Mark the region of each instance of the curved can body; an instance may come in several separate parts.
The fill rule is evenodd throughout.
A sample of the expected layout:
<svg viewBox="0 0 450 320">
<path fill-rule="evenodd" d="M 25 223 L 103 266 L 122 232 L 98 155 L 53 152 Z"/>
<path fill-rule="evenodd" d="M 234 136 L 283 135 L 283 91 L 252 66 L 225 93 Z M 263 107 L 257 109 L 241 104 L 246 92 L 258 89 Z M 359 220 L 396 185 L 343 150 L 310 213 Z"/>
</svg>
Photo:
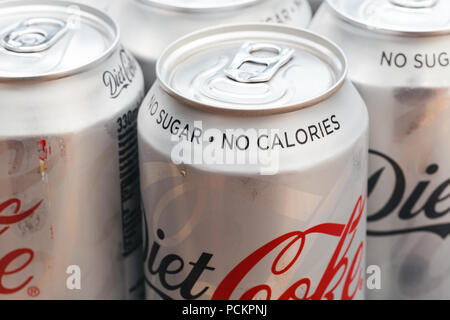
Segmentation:
<svg viewBox="0 0 450 320">
<path fill-rule="evenodd" d="M 123 45 L 132 52 L 142 66 L 146 83 L 146 89 L 149 89 L 156 79 L 155 70 L 156 61 L 165 48 L 172 42 L 188 33 L 208 27 L 212 27 L 223 24 L 240 23 L 252 23 L 263 22 L 282 23 L 299 27 L 307 27 L 312 17 L 311 9 L 307 0 L 223 0 L 219 1 L 201 0 L 195 1 L 173 0 L 166 1 L 156 0 L 130 0 L 118 2 L 113 7 L 114 15 L 120 26 L 123 37 Z"/>
<path fill-rule="evenodd" d="M 7 31 L 2 35 L 0 47 L 0 94 L 2 105 L 0 112 L 0 299 L 122 299 L 139 297 L 142 270 L 140 262 L 141 234 L 136 128 L 137 111 L 143 96 L 143 78 L 141 70 L 132 56 L 119 45 L 116 26 L 108 17 L 90 7 L 79 5 L 76 15 L 66 7 L 66 3 L 42 1 L 16 1 L 0 4 L 0 28 Z"/>
<path fill-rule="evenodd" d="M 368 212 L 368 264 L 381 267 L 381 287 L 368 291 L 368 297 L 375 299 L 450 299 L 449 253 L 450 247 L 450 204 L 449 193 L 450 152 L 448 138 L 450 134 L 450 62 L 450 26 L 441 23 L 448 23 L 450 10 L 448 1 L 405 1 L 401 7 L 394 1 L 380 1 L 375 5 L 373 1 L 348 1 L 349 15 L 334 1 L 330 1 L 319 12 L 312 24 L 311 28 L 335 41 L 346 53 L 350 62 L 349 75 L 366 102 L 369 110 L 371 126 Z M 360 12 L 361 17 L 353 17 L 353 12 Z M 419 7 L 404 8 L 409 4 Z M 426 6 L 435 3 L 431 8 Z"/>
<path fill-rule="evenodd" d="M 345 59 L 338 49 L 325 40 L 308 32 L 288 27 L 261 24 L 257 25 L 237 25 L 206 30 L 189 36 L 172 45 L 158 62 L 159 78 L 145 98 L 138 117 L 138 136 L 140 148 L 141 187 L 145 216 L 145 274 L 147 299 L 362 299 L 364 294 L 365 236 L 365 200 L 367 171 L 368 117 L 363 101 L 351 83 L 345 79 Z M 252 69 L 253 58 L 261 63 L 271 61 L 270 66 L 261 73 Z M 250 70 L 240 73 L 243 60 L 248 61 Z M 265 50 L 276 55 L 265 60 Z"/>
</svg>

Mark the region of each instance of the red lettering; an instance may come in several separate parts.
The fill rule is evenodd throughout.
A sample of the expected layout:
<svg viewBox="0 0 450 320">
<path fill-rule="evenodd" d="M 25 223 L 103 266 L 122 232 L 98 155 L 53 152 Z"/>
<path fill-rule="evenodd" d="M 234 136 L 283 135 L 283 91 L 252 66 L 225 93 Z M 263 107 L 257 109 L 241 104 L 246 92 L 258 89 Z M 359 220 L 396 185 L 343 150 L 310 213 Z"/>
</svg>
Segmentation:
<svg viewBox="0 0 450 320">
<path fill-rule="evenodd" d="M 7 288 L 4 284 L 4 278 L 7 276 L 19 273 L 27 267 L 32 261 L 34 257 L 34 253 L 31 249 L 23 248 L 21 249 L 17 249 L 10 252 L 0 259 L 0 294 L 11 294 L 19 291 L 29 284 L 33 277 L 34 276 L 30 276 L 19 285 L 14 288 Z M 0 236 L 8 229 L 10 225 L 20 222 L 32 215 L 39 207 L 43 203 L 43 199 L 31 208 L 23 212 L 19 213 L 21 206 L 21 201 L 18 199 L 10 199 L 0 204 L 0 214 L 9 208 L 13 209 L 14 215 L 6 216 L 0 216 L 0 225 L 4 225 L 8 226 L 0 230 Z M 19 266 L 12 269 L 8 269 L 14 262 L 23 257 L 27 257 L 26 261 Z"/>
<path fill-rule="evenodd" d="M 34 255 L 33 251 L 29 249 L 18 249 L 9 253 L 0 259 L 0 294 L 11 294 L 19 291 L 25 287 L 33 278 L 33 276 L 28 277 L 22 284 L 14 288 L 6 288 L 3 283 L 4 276 L 15 274 L 23 270 L 30 264 L 33 259 Z M 14 262 L 17 259 L 28 254 L 28 259 L 20 266 L 12 270 L 7 270 L 8 266 Z"/>
<path fill-rule="evenodd" d="M 362 217 L 365 205 L 364 201 L 360 197 L 356 205 L 341 237 L 338 245 L 320 282 L 315 293 L 311 298 L 315 300 L 320 300 L 324 298 L 331 300 L 335 298 L 334 293 L 335 289 L 339 286 L 346 273 L 348 265 L 348 261 L 347 254 L 356 234 L 356 229 Z M 336 277 L 339 273 L 343 269 L 341 275 L 333 288 L 327 292 L 326 291 L 330 284 Z M 342 257 L 339 259 L 342 249 L 350 234 L 354 234 L 353 235 Z M 358 211 L 359 214 L 355 220 L 355 216 Z"/>
<path fill-rule="evenodd" d="M 311 286 L 311 280 L 307 278 L 303 278 L 295 283 L 290 287 L 280 296 L 279 300 L 287 300 L 291 299 L 298 300 L 306 300 Z M 306 289 L 304 294 L 302 298 L 297 297 L 296 292 L 301 286 L 305 286 Z"/>
<path fill-rule="evenodd" d="M 0 216 L 0 225 L 11 225 L 19 222 L 25 219 L 35 212 L 35 210 L 40 206 L 43 201 L 43 199 L 34 206 L 28 210 L 23 212 L 19 214 L 17 214 L 20 209 L 21 203 L 19 199 L 10 199 L 0 204 L 0 213 L 6 209 L 14 204 L 15 208 L 14 213 L 17 215 L 9 216 Z"/>
<path fill-rule="evenodd" d="M 342 298 L 344 300 L 353 300 L 356 295 L 358 290 L 362 290 L 363 282 L 363 277 L 362 273 L 361 264 L 363 257 L 363 250 L 365 244 L 361 243 L 356 253 L 351 266 L 345 282 L 344 287 Z M 358 281 L 355 289 L 353 293 L 351 294 L 348 293 L 350 286 L 354 281 L 358 272 L 359 272 L 358 277 Z M 355 269 L 355 265 L 357 266 Z"/>
<path fill-rule="evenodd" d="M 287 272 L 299 260 L 308 236 L 312 234 L 320 234 L 340 238 L 339 242 L 325 271 L 314 293 L 308 297 L 311 285 L 311 280 L 307 278 L 301 279 L 289 287 L 279 298 L 281 300 L 324 299 L 334 299 L 336 290 L 345 278 L 343 285 L 342 299 L 353 299 L 356 295 L 358 290 L 362 290 L 362 284 L 363 280 L 361 266 L 364 245 L 361 241 L 352 261 L 350 268 L 348 268 L 348 253 L 356 235 L 357 228 L 363 216 L 366 201 L 360 197 L 347 224 L 324 224 L 311 228 L 304 232 L 298 231 L 289 233 L 274 240 L 263 246 L 246 258 L 231 271 L 218 286 L 213 295 L 212 300 L 229 300 L 235 290 L 251 270 L 264 258 L 287 241 L 289 242 L 276 257 L 271 268 L 272 275 L 281 275 Z M 272 289 L 266 284 L 260 284 L 249 289 L 241 296 L 241 300 L 251 300 L 259 293 L 265 292 L 267 299 L 272 299 Z M 293 259 L 282 269 L 277 268 L 280 261 L 289 249 L 295 245 L 299 247 Z M 305 291 L 303 297 L 296 297 L 296 291 L 304 285 Z M 348 291 L 356 278 L 357 282 L 355 290 L 350 295 Z M 330 290 L 331 283 L 336 283 Z"/>
<path fill-rule="evenodd" d="M 250 289 L 242 295 L 241 300 L 251 300 L 259 293 L 263 291 L 267 292 L 266 293 L 266 300 L 270 300 L 271 298 L 272 291 L 270 287 L 271 286 L 265 285 L 259 285 L 261 286 L 257 286 Z"/>
</svg>

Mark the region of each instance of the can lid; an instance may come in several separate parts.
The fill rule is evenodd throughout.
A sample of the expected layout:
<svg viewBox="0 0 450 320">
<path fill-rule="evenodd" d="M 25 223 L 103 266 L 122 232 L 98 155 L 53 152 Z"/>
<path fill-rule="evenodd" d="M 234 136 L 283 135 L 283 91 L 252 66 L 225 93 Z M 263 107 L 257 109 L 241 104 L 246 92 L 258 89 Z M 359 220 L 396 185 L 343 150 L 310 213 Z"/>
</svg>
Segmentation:
<svg viewBox="0 0 450 320">
<path fill-rule="evenodd" d="M 222 0 L 218 1 L 210 0 L 188 0 L 190 1 L 182 0 L 137 0 L 146 4 L 166 9 L 180 11 L 208 11 L 222 9 L 234 9 L 240 7 L 247 6 L 251 5 L 255 3 L 265 1 L 263 0 Z"/>
<path fill-rule="evenodd" d="M 328 4 L 342 17 L 346 20 L 352 23 L 362 25 L 368 28 L 383 31 L 406 33 L 445 33 L 450 32 L 450 1 L 446 0 L 347 0 L 343 1 L 339 0 L 328 0 Z"/>
<path fill-rule="evenodd" d="M 90 7 L 69 2 L 39 1 L 14 1 L 0 4 L 0 79 L 18 79 L 48 77 L 59 77 L 76 72 L 100 60 L 116 47 L 119 38 L 118 29 L 114 22 L 104 14 L 97 10 Z"/>
<path fill-rule="evenodd" d="M 163 54 L 157 64 L 157 72 L 160 85 L 171 95 L 197 107 L 242 113 L 252 112 L 279 113 L 298 109 L 318 103 L 333 94 L 344 82 L 347 71 L 346 59 L 342 51 L 328 40 L 308 31 L 274 24 L 247 24 L 217 27 L 190 34 L 171 45 Z"/>
</svg>

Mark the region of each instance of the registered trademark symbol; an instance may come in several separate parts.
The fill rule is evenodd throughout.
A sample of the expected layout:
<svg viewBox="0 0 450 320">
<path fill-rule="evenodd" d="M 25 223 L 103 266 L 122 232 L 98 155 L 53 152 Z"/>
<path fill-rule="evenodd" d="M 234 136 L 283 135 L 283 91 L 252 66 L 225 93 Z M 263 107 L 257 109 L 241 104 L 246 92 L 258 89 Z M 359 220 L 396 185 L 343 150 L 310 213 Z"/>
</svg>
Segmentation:
<svg viewBox="0 0 450 320">
<path fill-rule="evenodd" d="M 31 297 L 35 297 L 39 296 L 40 293 L 40 289 L 39 288 L 35 286 L 32 286 L 27 289 L 28 296 L 29 295 Z"/>
</svg>

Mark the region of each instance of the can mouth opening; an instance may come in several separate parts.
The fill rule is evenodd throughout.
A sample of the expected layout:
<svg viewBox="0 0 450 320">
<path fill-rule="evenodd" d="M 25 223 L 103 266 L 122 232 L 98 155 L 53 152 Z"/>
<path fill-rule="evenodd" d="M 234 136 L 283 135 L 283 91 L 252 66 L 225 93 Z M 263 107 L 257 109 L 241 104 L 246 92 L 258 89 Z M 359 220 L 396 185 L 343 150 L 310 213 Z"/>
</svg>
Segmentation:
<svg viewBox="0 0 450 320">
<path fill-rule="evenodd" d="M 89 69 L 108 58 L 117 48 L 120 42 L 120 31 L 118 26 L 109 16 L 97 9 L 84 4 L 70 1 L 40 0 L 36 1 L 18 0 L 0 1 L 0 18 L 6 16 L 6 21 L 0 28 L 0 49 L 3 53 L 3 61 L 10 55 L 10 69 L 4 69 L 0 67 L 0 82 L 53 80 L 74 75 Z M 47 54 L 53 49 L 61 51 L 61 57 L 65 54 L 74 39 L 73 34 L 77 32 L 80 24 L 97 31 L 97 36 L 103 38 L 102 48 L 83 61 L 78 57 L 83 55 L 82 48 L 72 56 L 78 56 L 73 62 L 65 64 L 52 54 Z M 53 21 L 61 21 L 62 30 L 54 32 L 53 34 L 37 23 L 58 25 Z M 25 62 L 30 67 L 18 67 L 13 60 Z M 44 59 L 42 68 L 38 68 L 38 61 Z M 16 32 L 15 28 L 24 28 L 29 30 L 20 30 Z M 79 38 L 76 43 L 84 43 Z M 16 50 L 13 46 L 22 46 Z M 10 18 L 17 16 L 17 20 Z"/>
<path fill-rule="evenodd" d="M 348 67 L 345 55 L 339 47 L 325 38 L 309 31 L 276 24 L 240 24 L 236 25 L 227 25 L 206 29 L 192 33 L 171 44 L 163 53 L 158 60 L 156 66 L 157 81 L 154 85 L 159 85 L 163 90 L 176 99 L 192 107 L 202 109 L 209 112 L 219 112 L 248 115 L 279 114 L 294 111 L 317 104 L 329 98 L 341 88 L 346 79 Z M 265 104 L 256 103 L 247 105 L 238 103 L 225 103 L 213 101 L 201 101 L 188 93 L 191 82 L 187 79 L 181 78 L 187 85 L 186 90 L 177 89 L 174 85 L 174 76 L 188 60 L 210 50 L 212 57 L 219 46 L 230 47 L 241 47 L 241 44 L 249 41 L 268 42 L 272 39 L 282 47 L 294 47 L 301 53 L 305 53 L 316 58 L 330 74 L 328 81 L 317 89 L 321 92 L 309 94 L 308 88 L 304 88 L 306 97 L 300 96 L 284 102 L 276 101 Z M 319 81 L 310 73 L 303 76 L 302 83 Z M 229 74 L 227 78 L 233 78 Z M 222 60 L 219 54 L 218 59 Z"/>
<path fill-rule="evenodd" d="M 269 0 L 223 0 L 219 1 L 203 0 L 135 0 L 147 6 L 155 7 L 161 9 L 172 11 L 194 13 L 204 13 L 219 12 L 223 10 L 229 11 L 252 6 L 252 5 L 268 1 Z"/>
</svg>

